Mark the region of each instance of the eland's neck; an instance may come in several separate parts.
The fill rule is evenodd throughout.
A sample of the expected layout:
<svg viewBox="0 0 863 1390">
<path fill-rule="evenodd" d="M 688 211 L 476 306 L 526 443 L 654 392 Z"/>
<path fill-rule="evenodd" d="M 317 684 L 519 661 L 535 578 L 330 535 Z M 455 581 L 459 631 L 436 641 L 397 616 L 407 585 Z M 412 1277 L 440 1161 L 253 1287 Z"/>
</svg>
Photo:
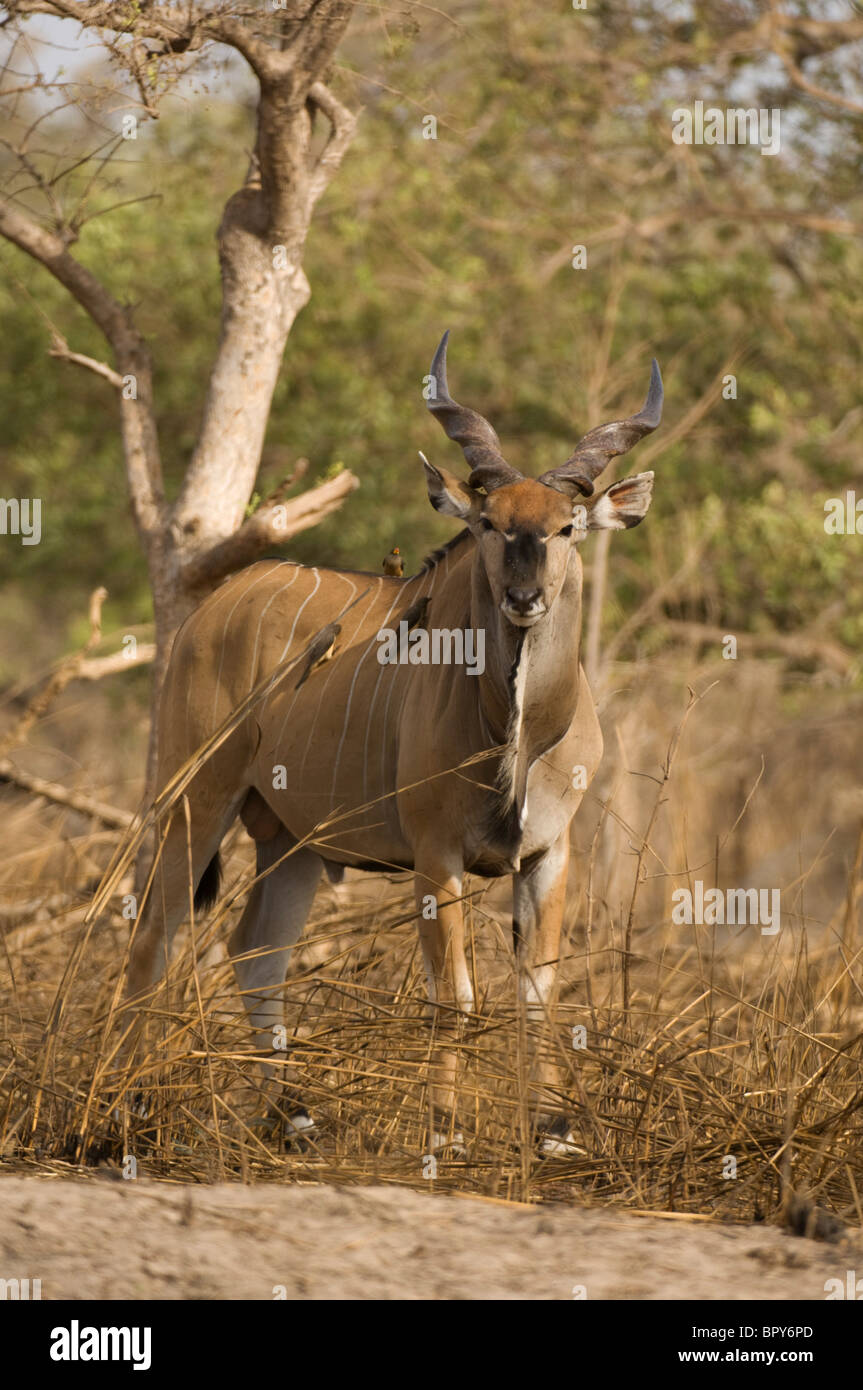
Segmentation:
<svg viewBox="0 0 863 1390">
<path fill-rule="evenodd" d="M 478 680 L 483 717 L 493 738 L 499 743 L 514 742 L 521 754 L 532 760 L 560 739 L 574 719 L 579 689 L 581 617 L 581 568 L 577 555 L 573 555 L 567 577 L 548 614 L 532 628 L 519 629 L 508 621 L 494 601 L 483 566 L 475 556 L 471 574 L 471 626 L 485 631 L 485 672 Z"/>
</svg>

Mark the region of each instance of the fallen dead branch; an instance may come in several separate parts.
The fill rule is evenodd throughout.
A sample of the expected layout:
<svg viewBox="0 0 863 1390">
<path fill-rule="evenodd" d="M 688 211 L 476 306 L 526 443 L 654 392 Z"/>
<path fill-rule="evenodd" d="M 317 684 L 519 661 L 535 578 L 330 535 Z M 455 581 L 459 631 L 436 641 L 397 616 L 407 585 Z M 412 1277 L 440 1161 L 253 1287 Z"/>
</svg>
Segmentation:
<svg viewBox="0 0 863 1390">
<path fill-rule="evenodd" d="M 29 773 L 17 767 L 7 758 L 0 758 L 0 782 L 10 783 L 29 793 L 42 797 L 49 801 L 89 816 L 110 828 L 125 830 L 132 825 L 134 818 L 132 814 L 59 784 Z"/>
<path fill-rule="evenodd" d="M 29 701 L 23 712 L 10 731 L 0 739 L 0 756 L 5 755 L 12 748 L 23 743 L 29 730 L 47 711 L 70 682 L 76 678 L 85 659 L 95 648 L 101 639 L 101 620 L 102 606 L 107 596 L 107 590 L 101 586 L 91 594 L 89 608 L 90 633 L 84 646 L 77 652 L 62 660 L 44 684 Z"/>
</svg>

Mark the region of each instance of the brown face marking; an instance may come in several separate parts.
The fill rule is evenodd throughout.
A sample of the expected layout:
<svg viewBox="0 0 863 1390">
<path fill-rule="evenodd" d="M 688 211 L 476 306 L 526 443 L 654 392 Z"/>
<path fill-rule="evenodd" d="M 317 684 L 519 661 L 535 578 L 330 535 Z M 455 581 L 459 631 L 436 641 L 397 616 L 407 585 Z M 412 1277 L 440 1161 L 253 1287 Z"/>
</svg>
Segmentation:
<svg viewBox="0 0 863 1390">
<path fill-rule="evenodd" d="M 497 489 L 484 498 L 476 533 L 483 550 L 486 576 L 495 601 L 509 621 L 520 627 L 531 626 L 545 615 L 559 593 L 574 554 L 571 536 L 573 531 L 572 501 L 565 495 L 532 480 L 523 480 Z"/>
<path fill-rule="evenodd" d="M 526 480 L 496 489 L 484 500 L 483 515 L 499 531 L 505 534 L 512 534 L 520 530 L 529 530 L 542 537 L 552 537 L 572 522 L 573 502 L 567 496 L 533 480 Z"/>
</svg>

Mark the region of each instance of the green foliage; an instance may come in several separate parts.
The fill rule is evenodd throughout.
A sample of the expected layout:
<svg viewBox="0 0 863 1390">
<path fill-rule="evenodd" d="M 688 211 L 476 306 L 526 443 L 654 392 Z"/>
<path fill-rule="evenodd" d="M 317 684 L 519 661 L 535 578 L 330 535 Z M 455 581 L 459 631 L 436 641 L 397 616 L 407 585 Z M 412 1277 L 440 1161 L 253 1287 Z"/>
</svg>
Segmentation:
<svg viewBox="0 0 863 1390">
<path fill-rule="evenodd" d="M 740 106 L 752 98 L 729 97 L 714 33 L 701 19 L 690 27 L 691 65 L 662 56 L 668 15 L 648 2 L 594 14 L 547 6 L 532 14 L 509 2 L 500 7 L 456 6 L 460 29 L 429 19 L 390 31 L 380 55 L 362 38 L 347 46 L 344 66 L 375 70 L 375 83 L 343 83 L 351 101 L 365 106 L 356 141 L 313 223 L 304 264 L 314 295 L 291 333 L 252 507 L 287 473 L 286 458 L 309 457 L 311 482 L 348 467 L 360 476 L 361 489 L 321 526 L 290 541 L 288 553 L 302 560 L 372 568 L 398 543 L 411 569 L 453 529 L 428 506 L 416 451 L 457 470 L 462 458 L 424 408 L 423 378 L 442 330 L 451 328 L 450 383 L 455 395 L 490 416 L 511 462 L 532 474 L 563 460 L 586 427 L 638 407 L 655 353 L 666 375 L 666 420 L 650 460 L 657 473 L 655 501 L 646 525 L 612 548 L 609 628 L 681 564 L 683 544 L 709 498 L 719 499 L 724 519 L 676 613 L 738 628 L 807 626 L 819 621 L 827 586 L 847 601 L 828 621 L 832 635 L 855 645 L 861 640 L 857 541 L 823 534 L 823 497 L 854 481 L 860 444 L 861 245 L 853 238 L 811 228 L 799 214 L 861 220 L 860 122 L 827 123 L 809 100 L 781 85 L 785 143 L 776 159 L 746 147 L 674 147 L 670 111 L 695 99 Z M 43 497 L 43 543 L 29 550 L 1 541 L 0 579 L 25 577 L 35 590 L 79 610 L 87 589 L 104 581 L 128 623 L 147 616 L 147 586 L 124 492 L 116 404 L 105 382 L 44 356 L 50 339 L 37 303 L 79 351 L 102 355 L 96 331 L 43 271 L 4 246 L 0 305 L 6 330 L 0 348 L 4 494 Z M 214 235 L 221 207 L 242 177 L 253 132 L 249 110 L 199 97 L 168 104 L 156 130 L 142 132 L 138 162 L 124 168 L 124 194 L 157 192 L 160 198 L 123 207 L 87 226 L 78 251 L 135 310 L 151 342 L 167 485 L 173 494 L 191 455 L 218 331 L 220 296 Z M 676 443 L 671 432 L 726 370 L 737 375 L 737 400 L 723 400 L 715 383 L 709 407 Z M 779 104 L 762 70 L 750 80 L 762 104 Z M 615 476 L 639 470 L 650 441 L 622 463 Z M 588 270 L 571 269 L 571 247 L 588 246 Z M 437 140 L 422 139 L 424 114 L 437 116 Z M 789 210 L 791 219 L 759 218 L 758 209 Z M 607 333 L 609 372 L 599 369 Z"/>
</svg>

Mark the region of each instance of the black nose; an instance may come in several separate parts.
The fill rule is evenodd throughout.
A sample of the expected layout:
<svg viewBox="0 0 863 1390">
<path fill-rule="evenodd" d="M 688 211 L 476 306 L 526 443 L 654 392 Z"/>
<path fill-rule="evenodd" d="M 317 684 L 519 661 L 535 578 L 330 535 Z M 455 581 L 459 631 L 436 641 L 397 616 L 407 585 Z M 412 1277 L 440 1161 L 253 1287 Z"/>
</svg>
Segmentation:
<svg viewBox="0 0 863 1390">
<path fill-rule="evenodd" d="M 507 605 L 521 614 L 526 614 L 540 600 L 541 590 L 537 588 L 507 588 L 506 593 Z"/>
</svg>

